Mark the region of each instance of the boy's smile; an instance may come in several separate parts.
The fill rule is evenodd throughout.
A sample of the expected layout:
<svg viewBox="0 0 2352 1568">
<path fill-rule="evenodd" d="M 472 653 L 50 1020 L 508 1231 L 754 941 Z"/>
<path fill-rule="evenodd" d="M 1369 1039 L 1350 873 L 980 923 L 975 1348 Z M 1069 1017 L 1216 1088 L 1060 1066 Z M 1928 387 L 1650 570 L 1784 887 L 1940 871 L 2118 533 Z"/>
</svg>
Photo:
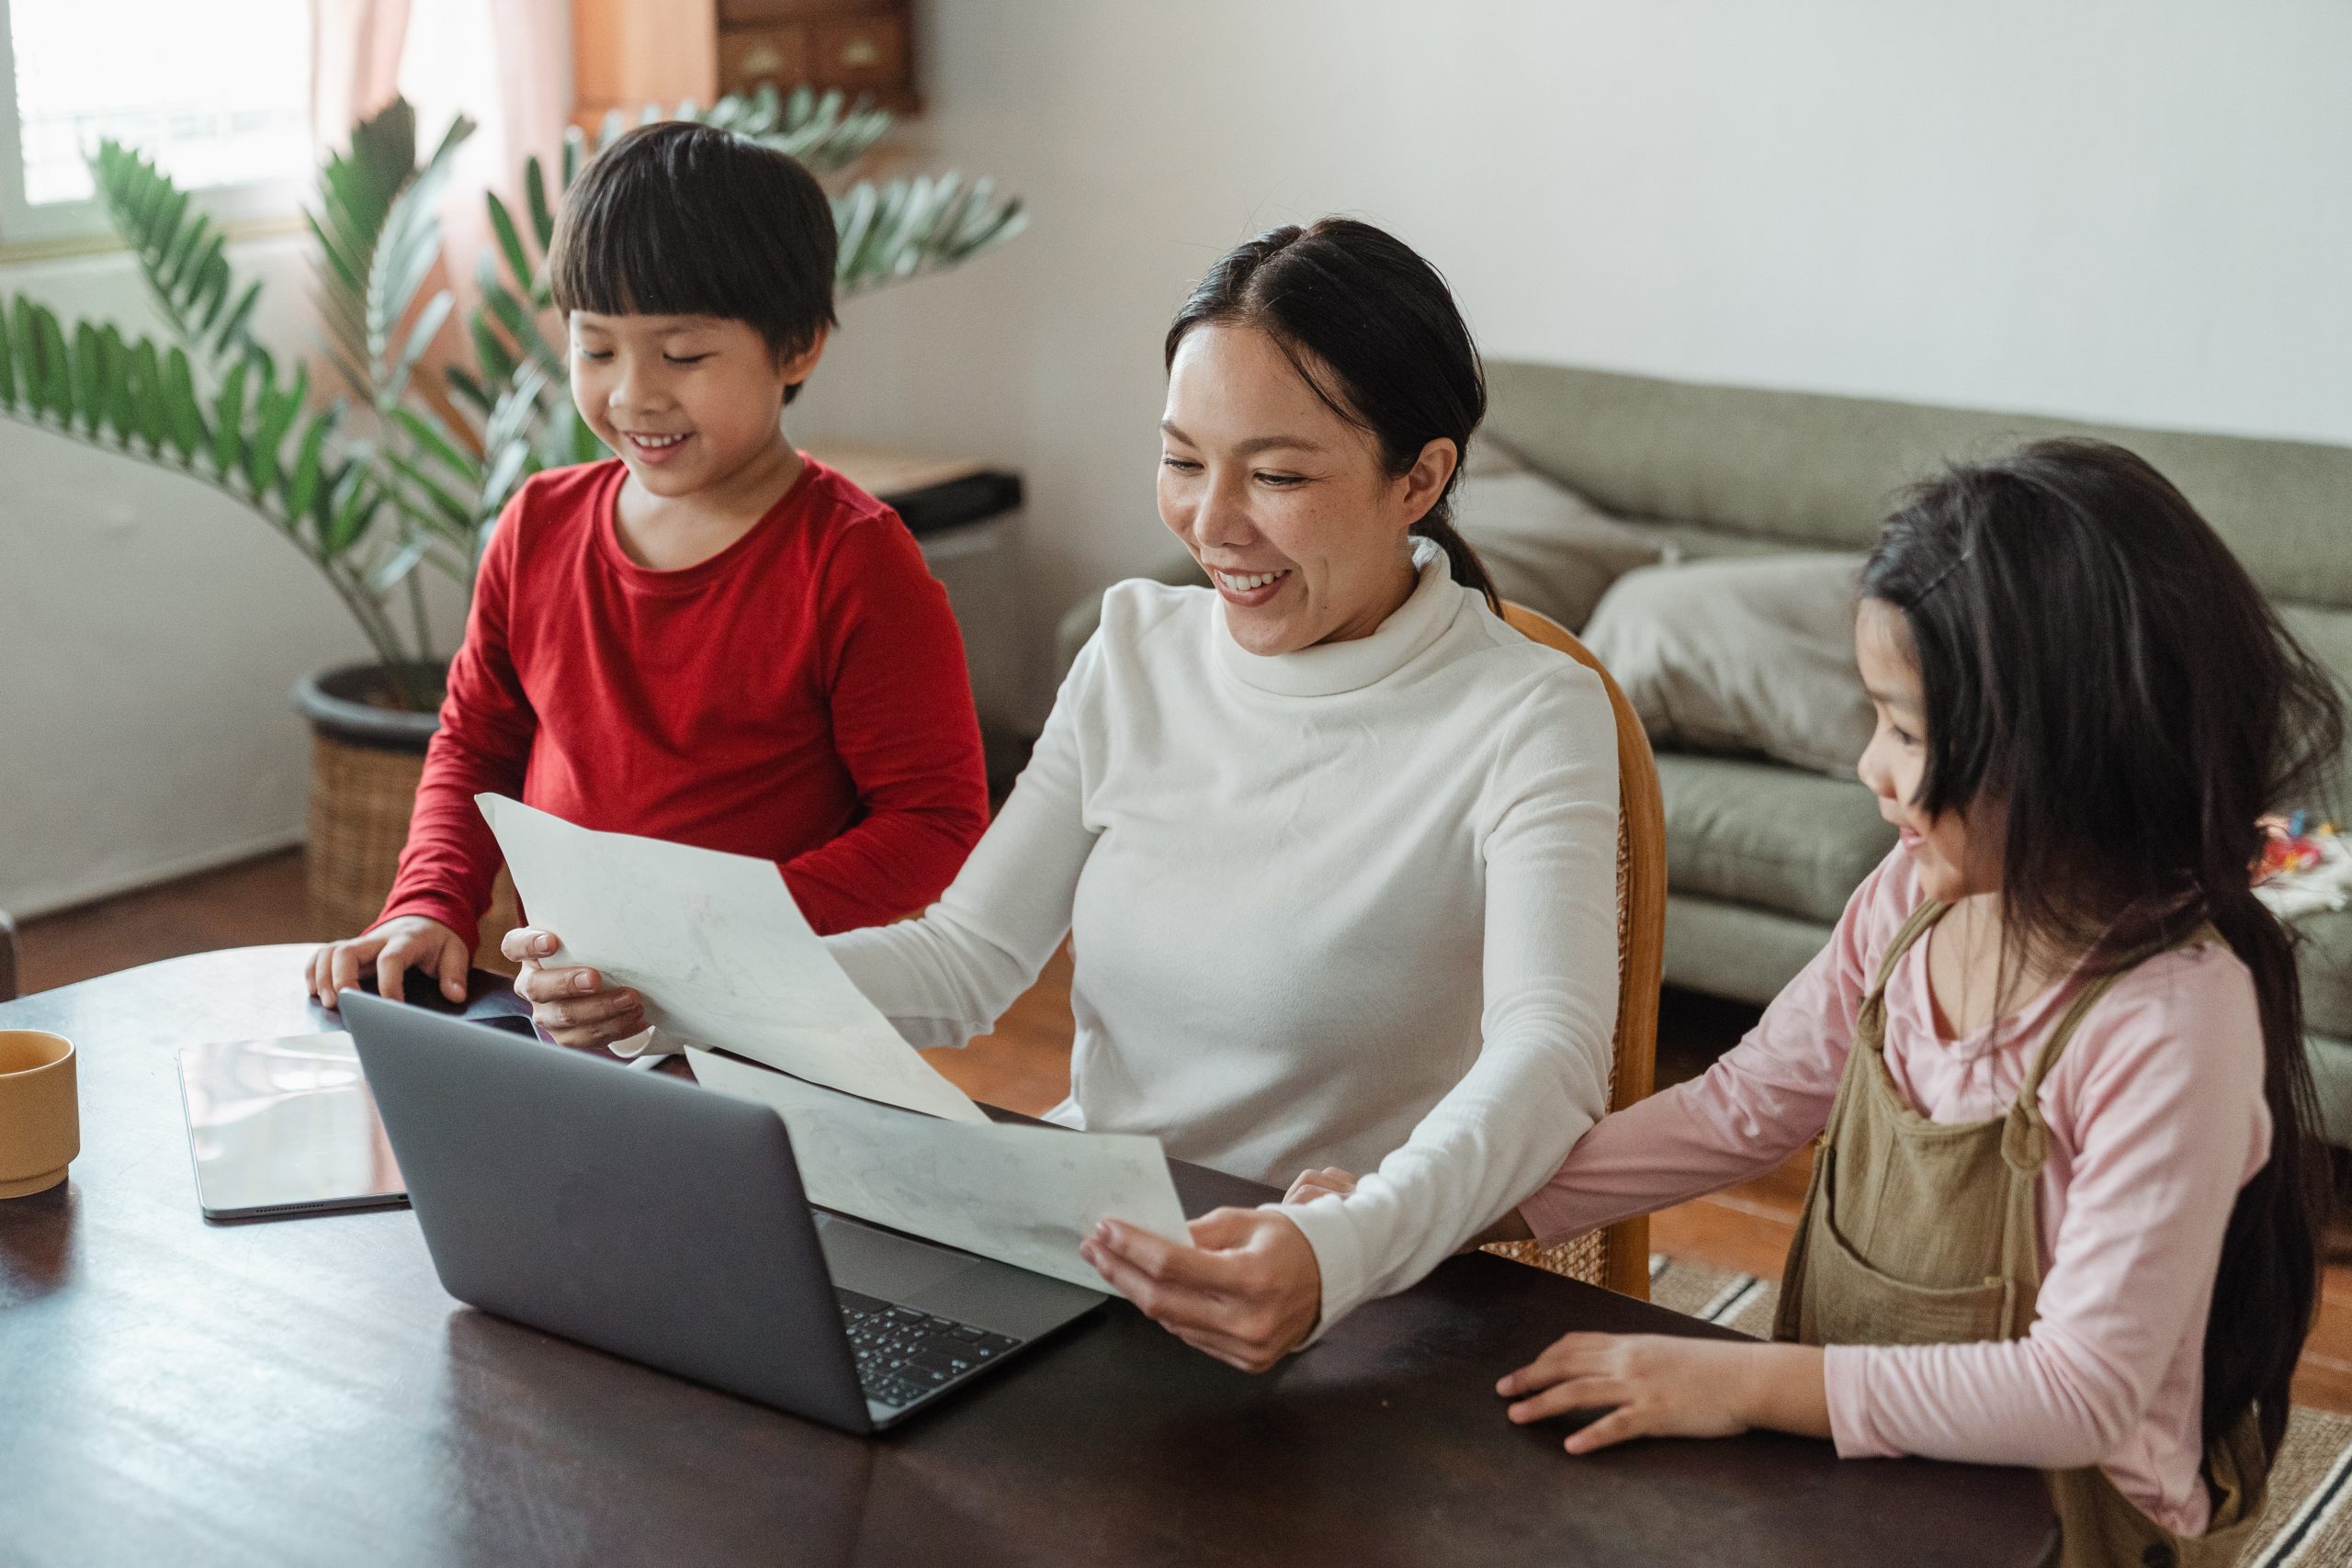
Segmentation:
<svg viewBox="0 0 2352 1568">
<path fill-rule="evenodd" d="M 797 458 L 782 433 L 781 415 L 787 389 L 806 378 L 823 351 L 824 333 L 800 353 L 780 355 L 749 322 L 709 315 L 604 314 L 575 309 L 570 320 L 571 384 L 575 403 L 591 430 L 626 463 L 637 486 L 651 498 L 715 506 L 757 518 L 797 473 Z"/>
<path fill-rule="evenodd" d="M 664 434 L 623 430 L 619 432 L 624 444 L 623 456 L 649 464 L 658 465 L 666 463 L 680 455 L 684 444 L 691 438 L 692 432 Z"/>
</svg>

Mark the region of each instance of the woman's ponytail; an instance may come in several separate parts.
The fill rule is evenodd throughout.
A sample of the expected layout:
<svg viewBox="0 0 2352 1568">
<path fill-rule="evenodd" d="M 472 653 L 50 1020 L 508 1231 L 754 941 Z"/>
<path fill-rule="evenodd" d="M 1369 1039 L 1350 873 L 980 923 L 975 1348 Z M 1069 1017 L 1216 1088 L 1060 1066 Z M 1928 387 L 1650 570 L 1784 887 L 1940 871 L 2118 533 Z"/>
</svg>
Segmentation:
<svg viewBox="0 0 2352 1568">
<path fill-rule="evenodd" d="M 1478 592 L 1486 600 L 1490 610 L 1499 615 L 1504 606 L 1493 581 L 1476 550 L 1453 525 L 1450 516 L 1439 514 L 1450 511 L 1451 486 L 1447 493 L 1409 532 L 1416 536 L 1430 539 L 1440 547 L 1447 557 L 1451 575 L 1456 582 Z"/>
</svg>

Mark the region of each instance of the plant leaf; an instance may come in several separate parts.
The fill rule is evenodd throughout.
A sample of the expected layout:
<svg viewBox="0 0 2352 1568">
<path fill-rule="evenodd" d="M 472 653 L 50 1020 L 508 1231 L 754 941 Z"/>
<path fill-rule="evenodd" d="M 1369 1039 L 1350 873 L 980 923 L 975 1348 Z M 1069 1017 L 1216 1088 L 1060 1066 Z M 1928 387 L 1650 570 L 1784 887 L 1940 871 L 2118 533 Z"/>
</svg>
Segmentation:
<svg viewBox="0 0 2352 1568">
<path fill-rule="evenodd" d="M 400 585 L 426 556 L 433 542 L 430 536 L 419 536 L 408 542 L 388 560 L 370 573 L 368 580 L 368 587 L 379 596 L 390 592 Z"/>
<path fill-rule="evenodd" d="M 105 412 L 100 344 L 96 329 L 88 321 L 77 321 L 68 363 L 74 405 L 86 434 L 94 437 L 99 434 Z"/>
<path fill-rule="evenodd" d="M 307 394 L 308 365 L 298 366 L 295 381 L 285 389 L 266 388 L 256 400 L 256 423 L 254 437 L 245 453 L 245 470 L 256 497 L 275 490 L 280 469 L 280 446 L 300 412 Z"/>
<path fill-rule="evenodd" d="M 169 350 L 164 364 L 161 394 L 164 431 L 183 465 L 192 464 L 197 450 L 207 443 L 208 434 L 197 399 L 187 355 L 176 345 Z"/>
<path fill-rule="evenodd" d="M 151 455 L 160 453 L 167 436 L 164 407 L 164 375 L 161 359 L 153 339 L 141 337 L 131 348 L 129 360 L 130 400 L 141 439 Z"/>
<path fill-rule="evenodd" d="M 452 471 L 469 481 L 476 477 L 478 467 L 459 447 L 438 421 L 428 413 L 404 407 L 394 411 L 393 419 L 422 449 Z"/>
<path fill-rule="evenodd" d="M 363 468 L 355 464 L 346 474 L 320 539 L 324 558 L 338 558 L 363 537 L 382 505 L 382 495 L 369 481 Z"/>
<path fill-rule="evenodd" d="M 34 307 L 33 319 L 42 362 L 42 378 L 46 407 L 62 427 L 69 427 L 74 414 L 74 386 L 72 357 L 59 319 L 46 307 Z"/>
<path fill-rule="evenodd" d="M 339 421 L 340 408 L 331 407 L 312 416 L 301 437 L 295 464 L 286 487 L 286 509 L 289 518 L 299 518 L 310 511 L 318 494 L 324 455 L 324 443 Z"/>
<path fill-rule="evenodd" d="M 454 294 L 443 288 L 418 313 L 404 347 L 390 367 L 382 394 L 387 402 L 397 402 L 405 393 L 412 373 L 451 313 L 455 303 Z"/>
<path fill-rule="evenodd" d="M 533 275 L 528 254 L 512 217 L 504 204 L 494 192 L 484 191 L 484 198 L 494 237 L 516 286 L 528 288 Z M 526 166 L 535 169 L 538 163 L 534 156 Z"/>
<path fill-rule="evenodd" d="M 526 160 L 524 172 L 526 198 L 535 231 L 543 250 L 552 244 L 555 224 L 554 213 L 548 202 L 543 169 L 537 157 L 534 156 Z M 516 274 L 518 281 L 527 283 L 531 274 L 526 267 L 517 267 Z"/>
<path fill-rule="evenodd" d="M 239 360 L 226 375 L 214 400 L 212 459 L 216 475 L 226 481 L 240 467 L 243 445 L 243 430 L 245 414 L 244 391 L 252 359 Z"/>
</svg>

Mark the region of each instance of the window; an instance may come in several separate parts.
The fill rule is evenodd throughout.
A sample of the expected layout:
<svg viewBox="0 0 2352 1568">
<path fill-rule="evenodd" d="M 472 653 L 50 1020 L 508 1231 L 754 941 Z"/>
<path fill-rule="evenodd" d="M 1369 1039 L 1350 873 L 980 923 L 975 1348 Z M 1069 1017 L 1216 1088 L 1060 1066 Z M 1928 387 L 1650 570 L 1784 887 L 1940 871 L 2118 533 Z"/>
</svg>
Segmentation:
<svg viewBox="0 0 2352 1568">
<path fill-rule="evenodd" d="M 0 0 L 0 63 L 14 92 L 0 101 L 0 243 L 76 238 L 107 232 L 84 160 L 103 136 L 138 146 L 220 216 L 232 218 L 290 212 L 313 163 L 309 132 L 309 22 L 307 0 Z"/>
</svg>

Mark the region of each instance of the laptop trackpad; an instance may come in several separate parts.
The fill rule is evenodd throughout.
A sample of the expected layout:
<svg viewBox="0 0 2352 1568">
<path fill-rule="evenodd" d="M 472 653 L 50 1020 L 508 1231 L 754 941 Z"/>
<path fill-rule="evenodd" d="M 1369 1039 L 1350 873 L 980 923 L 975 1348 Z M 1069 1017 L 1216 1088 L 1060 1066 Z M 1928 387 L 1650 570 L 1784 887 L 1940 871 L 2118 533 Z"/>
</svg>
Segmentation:
<svg viewBox="0 0 2352 1568">
<path fill-rule="evenodd" d="M 926 1244 L 816 1210 L 813 1213 L 831 1278 L 836 1286 L 1024 1339 L 1042 1334 L 1100 1303 L 1106 1296 L 1021 1269 Z"/>
</svg>

